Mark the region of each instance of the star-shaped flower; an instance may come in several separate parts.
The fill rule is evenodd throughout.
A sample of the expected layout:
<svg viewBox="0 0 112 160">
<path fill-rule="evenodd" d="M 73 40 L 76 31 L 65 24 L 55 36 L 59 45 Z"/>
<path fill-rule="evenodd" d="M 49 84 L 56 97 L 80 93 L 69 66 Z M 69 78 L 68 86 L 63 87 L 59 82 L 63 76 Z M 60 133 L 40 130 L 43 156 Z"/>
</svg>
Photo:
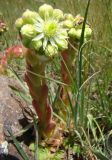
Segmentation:
<svg viewBox="0 0 112 160">
<path fill-rule="evenodd" d="M 16 25 L 18 29 L 19 29 L 22 36 L 23 42 L 26 47 L 34 49 L 37 51 L 41 53 L 47 55 L 45 56 L 51 57 L 66 49 L 67 49 L 68 45 L 67 38 L 68 38 L 67 29 L 64 28 L 62 24 L 63 18 L 63 13 L 61 10 L 57 9 L 53 9 L 52 6 L 45 4 L 39 8 L 39 9 L 38 13 L 30 11 L 31 10 L 26 10 L 23 14 L 22 18 L 20 18 L 16 21 Z"/>
</svg>

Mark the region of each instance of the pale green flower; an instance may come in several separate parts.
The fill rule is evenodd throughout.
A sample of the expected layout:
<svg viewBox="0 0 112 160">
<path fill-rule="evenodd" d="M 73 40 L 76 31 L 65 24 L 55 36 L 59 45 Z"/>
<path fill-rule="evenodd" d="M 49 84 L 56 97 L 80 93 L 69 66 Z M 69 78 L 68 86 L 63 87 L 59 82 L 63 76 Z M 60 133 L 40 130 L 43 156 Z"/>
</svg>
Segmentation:
<svg viewBox="0 0 112 160">
<path fill-rule="evenodd" d="M 91 36 L 92 34 L 92 29 L 90 27 L 86 27 L 85 30 L 85 36 L 88 40 Z"/>
<path fill-rule="evenodd" d="M 63 26 L 69 30 L 67 30 L 68 32 L 69 37 L 75 39 L 73 40 L 77 40 L 79 41 L 81 37 L 82 30 L 84 19 L 84 18 L 79 15 L 77 15 L 74 19 L 73 16 L 70 14 L 65 14 L 64 17 L 65 21 L 64 19 Z M 89 40 L 92 34 L 92 30 L 88 24 L 85 24 L 84 39 L 84 41 L 88 40 L 88 38 Z"/>
<path fill-rule="evenodd" d="M 69 35 L 74 38 L 80 40 L 82 29 L 77 29 L 77 30 L 74 28 L 69 31 Z"/>
<path fill-rule="evenodd" d="M 69 36 L 75 39 L 80 40 L 81 35 L 82 31 L 82 29 L 78 28 L 80 29 L 71 28 L 73 29 L 70 29 L 69 33 L 68 31 Z M 90 27 L 86 27 L 88 28 L 85 28 L 84 35 L 84 39 L 85 41 L 91 37 L 92 33 L 92 31 Z"/>
<path fill-rule="evenodd" d="M 23 19 L 22 18 L 18 18 L 15 23 L 15 25 L 17 29 L 21 29 L 21 28 L 24 24 Z"/>
<path fill-rule="evenodd" d="M 67 40 L 63 39 L 56 39 L 56 42 L 60 50 L 63 50 L 68 48 L 68 44 Z"/>
<path fill-rule="evenodd" d="M 43 51 L 45 51 L 47 46 L 50 45 L 54 46 L 58 51 L 66 49 L 68 44 L 67 40 L 68 36 L 67 31 L 65 28 L 64 29 L 60 21 L 61 16 L 62 18 L 62 14 L 61 10 L 58 14 L 55 12 L 59 11 L 54 9 L 53 13 L 55 13 L 55 16 L 51 15 L 52 16 L 46 19 L 42 18 L 41 18 L 43 14 L 42 14 L 45 6 L 45 4 L 43 8 L 42 5 L 39 9 L 39 14 L 41 14 L 41 17 L 37 18 L 37 19 L 34 25 L 36 29 L 36 30 L 38 33 L 36 37 L 31 40 L 33 41 L 37 41 L 42 40 L 43 42 Z M 48 10 L 51 14 L 50 6 L 47 8 L 49 8 Z"/>
<path fill-rule="evenodd" d="M 63 20 L 62 22 L 63 17 L 63 13 L 61 10 L 57 9 L 53 9 L 53 7 L 49 5 L 45 4 L 39 7 L 39 15 L 38 13 L 27 10 L 23 13 L 22 18 L 24 24 L 21 29 L 20 32 L 24 41 L 24 45 L 25 43 L 29 48 L 33 48 L 38 51 L 39 51 L 40 48 L 42 53 L 48 56 L 50 56 L 50 57 L 57 54 L 61 51 L 65 49 L 67 49 L 68 45 L 68 40 L 67 42 L 68 36 L 67 29 L 63 27 Z"/>
<path fill-rule="evenodd" d="M 72 28 L 73 28 L 74 24 L 73 25 L 73 21 L 69 20 L 65 20 L 63 23 L 63 25 L 64 27 L 69 29 Z"/>
<path fill-rule="evenodd" d="M 45 51 L 45 55 L 49 57 L 52 57 L 58 54 L 58 51 L 56 47 L 49 44 L 46 48 Z"/>
<path fill-rule="evenodd" d="M 69 14 L 64 14 L 64 18 L 65 20 L 69 20 L 74 21 L 74 19 L 73 15 L 68 13 Z"/>
<path fill-rule="evenodd" d="M 54 9 L 53 13 L 53 17 L 56 17 L 54 18 L 61 20 L 59 19 L 63 19 L 63 12 L 59 9 Z"/>
<path fill-rule="evenodd" d="M 75 37 L 77 30 L 75 28 L 71 28 L 68 33 L 69 36 L 71 37 Z"/>
<path fill-rule="evenodd" d="M 24 24 L 20 31 L 23 38 L 26 38 L 24 37 L 31 39 L 29 38 L 34 38 L 36 36 L 37 32 L 35 26 L 30 24 L 26 24 L 25 26 Z"/>
<path fill-rule="evenodd" d="M 67 39 L 67 33 L 66 29 L 63 29 L 61 25 L 55 18 L 51 18 L 46 21 L 42 20 L 44 19 L 39 18 L 39 19 L 35 24 L 35 25 L 37 32 L 41 32 L 31 41 L 37 41 L 41 39 L 42 41 L 43 39 L 43 48 L 45 51 L 45 47 L 46 48 L 48 44 L 52 44 L 51 45 L 56 47 L 58 50 L 58 45 L 60 48 L 61 44 L 59 45 L 58 41 L 59 41 L 63 40 L 62 41 Z M 63 45 L 62 48 L 65 49 L 63 48 L 67 45 Z"/>
<path fill-rule="evenodd" d="M 37 12 L 31 11 L 28 9 L 23 13 L 22 17 L 24 24 L 33 24 L 37 18 L 39 16 Z"/>
<path fill-rule="evenodd" d="M 31 43 L 31 47 L 38 51 L 39 51 L 39 50 L 42 46 L 42 41 L 40 40 L 38 41 L 32 41 Z"/>
<path fill-rule="evenodd" d="M 53 7 L 51 5 L 45 4 L 39 7 L 39 15 L 42 17 L 40 18 L 46 19 L 52 16 L 53 14 Z"/>
</svg>

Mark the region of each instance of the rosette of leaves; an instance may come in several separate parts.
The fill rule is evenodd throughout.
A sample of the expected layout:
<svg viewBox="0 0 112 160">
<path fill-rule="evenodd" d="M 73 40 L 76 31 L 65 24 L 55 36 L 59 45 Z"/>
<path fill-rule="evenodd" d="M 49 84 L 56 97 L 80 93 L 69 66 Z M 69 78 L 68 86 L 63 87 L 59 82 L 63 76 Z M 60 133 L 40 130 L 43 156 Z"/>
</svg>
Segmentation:
<svg viewBox="0 0 112 160">
<path fill-rule="evenodd" d="M 44 55 L 50 58 L 55 56 L 59 54 L 59 52 L 64 50 L 67 49 L 68 45 L 67 39 L 68 37 L 67 33 L 67 29 L 63 27 L 62 23 L 63 19 L 63 13 L 61 10 L 57 9 L 53 9 L 53 7 L 49 5 L 45 4 L 39 7 L 38 13 L 27 9 L 23 14 L 21 18 L 17 19 L 15 24 L 19 31 L 21 35 L 22 39 L 22 41 L 25 47 L 30 48 L 36 51 L 37 54 Z"/>
</svg>

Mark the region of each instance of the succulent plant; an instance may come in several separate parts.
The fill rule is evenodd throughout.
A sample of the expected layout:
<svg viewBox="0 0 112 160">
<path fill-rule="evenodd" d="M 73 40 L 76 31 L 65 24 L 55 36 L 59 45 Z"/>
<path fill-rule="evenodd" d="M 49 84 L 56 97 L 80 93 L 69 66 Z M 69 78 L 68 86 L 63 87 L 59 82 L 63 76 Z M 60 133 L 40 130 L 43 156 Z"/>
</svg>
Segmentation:
<svg viewBox="0 0 112 160">
<path fill-rule="evenodd" d="M 53 9 L 53 7 L 49 5 L 45 4 L 41 6 L 40 5 L 38 12 L 39 13 L 28 10 L 26 10 L 23 14 L 21 18 L 17 19 L 15 24 L 20 33 L 23 44 L 28 49 L 25 49 L 26 67 L 27 68 L 25 76 L 25 80 L 29 88 L 30 93 L 32 97 L 32 105 L 33 105 L 38 116 L 39 124 L 41 133 L 44 135 L 49 135 L 54 129 L 56 125 L 55 121 L 52 118 L 52 112 L 53 114 L 52 108 L 48 101 L 48 88 L 45 79 L 42 79 L 35 75 L 37 74 L 41 74 L 39 75 L 45 76 L 45 67 L 47 62 L 53 57 L 59 54 L 59 52 L 64 50 L 67 49 L 68 45 L 68 34 L 66 28 L 63 28 L 62 22 L 63 18 L 63 13 L 61 10 L 57 9 Z"/>
<path fill-rule="evenodd" d="M 72 74 L 71 70 L 73 69 L 71 60 L 72 62 L 73 60 L 72 53 L 69 54 L 68 38 L 73 38 L 74 41 L 79 40 L 81 35 L 82 28 L 82 24 L 80 24 L 79 17 L 74 18 L 71 14 L 63 14 L 63 12 L 62 11 L 58 9 L 54 9 L 51 5 L 45 4 L 41 6 L 40 5 L 38 12 L 31 11 L 27 9 L 23 14 L 22 17 L 17 20 L 15 25 L 19 31 L 23 44 L 26 48 L 25 47 L 26 69 L 25 80 L 29 88 L 30 93 L 32 97 L 32 105 L 33 105 L 38 116 L 39 122 L 40 130 L 42 134 L 47 135 L 51 133 L 55 129 L 56 123 L 53 119 L 52 117 L 52 113 L 53 113 L 51 105 L 49 104 L 48 97 L 48 89 L 47 84 L 45 80 L 45 78 L 40 78 L 36 75 L 42 75 L 40 76 L 45 77 L 45 69 L 47 62 L 51 61 L 53 57 L 62 54 L 63 60 L 64 58 L 65 63 L 63 61 L 61 62 L 62 66 L 61 70 L 62 72 L 62 77 L 63 81 L 69 85 L 69 83 L 70 83 L 65 64 L 66 64 Z M 88 25 L 87 27 L 86 25 L 85 34 L 85 38 L 89 37 L 91 34 L 91 30 Z"/>
</svg>

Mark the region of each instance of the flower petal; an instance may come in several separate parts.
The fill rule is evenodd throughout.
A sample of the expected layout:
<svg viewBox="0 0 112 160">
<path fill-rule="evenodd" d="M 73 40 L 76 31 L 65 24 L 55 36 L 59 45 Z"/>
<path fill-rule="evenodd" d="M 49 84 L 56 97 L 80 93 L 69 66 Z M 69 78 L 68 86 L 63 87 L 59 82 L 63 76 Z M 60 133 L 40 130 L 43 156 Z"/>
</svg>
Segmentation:
<svg viewBox="0 0 112 160">
<path fill-rule="evenodd" d="M 41 22 L 39 23 L 44 23 L 44 21 L 41 17 L 37 17 L 37 21 Z"/>
<path fill-rule="evenodd" d="M 42 33 L 36 36 L 36 37 L 31 40 L 33 41 L 37 41 L 43 38 L 44 36 L 44 34 Z"/>
<path fill-rule="evenodd" d="M 60 39 L 60 37 L 56 36 L 55 35 L 54 39 L 56 43 L 59 43 Z"/>
<path fill-rule="evenodd" d="M 35 29 L 36 27 L 36 31 L 41 33 L 42 32 L 42 28 L 36 26 Z"/>
<path fill-rule="evenodd" d="M 57 34 L 56 38 L 57 37 L 59 37 L 61 39 L 65 39 L 69 38 L 69 37 L 62 34 Z"/>
<path fill-rule="evenodd" d="M 60 39 L 60 37 L 55 37 L 54 39 L 56 43 L 60 49 L 66 49 L 68 46 L 68 42 L 64 39 Z"/>
<path fill-rule="evenodd" d="M 50 41 L 51 45 L 56 47 L 57 48 L 58 48 L 53 38 L 50 38 Z"/>
<path fill-rule="evenodd" d="M 43 43 L 43 48 L 45 51 L 46 45 L 47 47 L 48 38 L 45 37 Z"/>
<path fill-rule="evenodd" d="M 41 27 L 42 26 L 41 22 L 36 21 L 35 26 Z"/>
</svg>

